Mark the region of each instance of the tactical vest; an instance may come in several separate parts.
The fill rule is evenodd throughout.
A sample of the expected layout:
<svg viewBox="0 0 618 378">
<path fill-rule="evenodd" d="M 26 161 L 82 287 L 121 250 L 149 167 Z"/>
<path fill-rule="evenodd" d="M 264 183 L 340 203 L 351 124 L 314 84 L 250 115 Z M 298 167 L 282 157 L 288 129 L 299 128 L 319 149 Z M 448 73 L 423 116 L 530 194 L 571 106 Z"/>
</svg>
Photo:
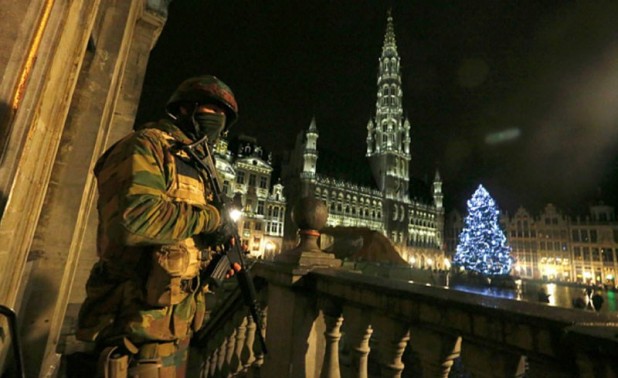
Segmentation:
<svg viewBox="0 0 618 378">
<path fill-rule="evenodd" d="M 146 284 L 146 302 L 152 306 L 168 306 L 178 304 L 183 300 L 199 286 L 198 278 L 200 266 L 200 250 L 194 238 L 188 238 L 177 243 L 157 247 L 152 251 L 151 265 Z M 180 201 L 194 205 L 206 205 L 206 189 L 204 183 L 195 167 L 191 164 L 189 156 L 181 149 L 173 153 L 174 164 L 171 164 L 172 181 L 167 192 L 168 197 L 176 201 Z M 174 140 L 168 133 L 160 132 L 161 137 L 173 144 Z"/>
</svg>

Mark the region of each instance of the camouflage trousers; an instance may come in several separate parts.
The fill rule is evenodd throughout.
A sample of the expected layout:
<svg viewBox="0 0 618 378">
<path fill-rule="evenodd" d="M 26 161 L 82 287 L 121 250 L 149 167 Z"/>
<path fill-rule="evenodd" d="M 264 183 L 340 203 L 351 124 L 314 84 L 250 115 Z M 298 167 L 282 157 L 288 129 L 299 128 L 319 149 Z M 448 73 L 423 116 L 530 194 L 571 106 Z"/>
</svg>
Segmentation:
<svg viewBox="0 0 618 378">
<path fill-rule="evenodd" d="M 188 358 L 189 344 L 190 338 L 188 337 L 175 342 L 165 343 L 150 343 L 140 346 L 139 351 L 129 366 L 128 377 L 138 377 L 151 378 L 146 374 L 148 369 L 153 371 L 153 378 L 185 378 L 186 374 Z"/>
<path fill-rule="evenodd" d="M 140 310 L 138 316 L 134 317 L 133 321 L 127 323 L 128 336 L 122 338 L 124 344 L 119 348 L 111 348 L 111 352 L 106 356 L 102 356 L 109 362 L 101 366 L 108 366 L 108 371 L 118 372 L 113 374 L 107 373 L 102 374 L 106 378 L 130 378 L 134 377 L 147 378 L 185 378 L 187 367 L 190 338 L 194 329 L 198 329 L 201 325 L 205 308 L 203 292 L 188 295 L 183 301 L 175 305 L 161 308 L 151 308 Z M 120 360 L 114 362 L 113 354 L 117 350 Z M 107 344 L 120 345 L 116 342 Z M 128 339 L 136 340 L 132 342 Z"/>
</svg>

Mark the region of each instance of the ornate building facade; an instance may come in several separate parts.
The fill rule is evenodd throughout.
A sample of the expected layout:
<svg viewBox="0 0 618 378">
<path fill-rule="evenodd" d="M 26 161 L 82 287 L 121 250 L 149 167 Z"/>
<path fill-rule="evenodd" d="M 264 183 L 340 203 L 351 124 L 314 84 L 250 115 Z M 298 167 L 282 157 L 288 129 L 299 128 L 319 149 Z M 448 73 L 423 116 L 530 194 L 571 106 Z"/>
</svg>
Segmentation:
<svg viewBox="0 0 618 378">
<path fill-rule="evenodd" d="M 319 133 L 315 117 L 311 122 L 307 130 L 300 133 L 297 137 L 294 149 L 283 166 L 282 176 L 286 186 L 286 193 L 291 202 L 303 196 L 314 196 L 325 201 L 329 209 L 328 226 L 348 226 L 365 227 L 382 232 L 398 247 L 403 257 L 413 265 L 420 267 L 441 267 L 444 261 L 442 234 L 444 213 L 441 176 L 436 172 L 430 194 L 425 187 L 425 198 L 414 197 L 411 193 L 417 193 L 419 182 L 410 178 L 409 172 L 411 157 L 410 121 L 404 116 L 400 58 L 398 53 L 392 17 L 389 13 L 379 66 L 375 115 L 367 123 L 366 151 L 367 165 L 343 161 L 340 157 L 323 155 L 323 151 L 318 152 Z"/>
<path fill-rule="evenodd" d="M 501 216 L 501 222 L 516 261 L 512 273 L 525 278 L 572 282 L 601 284 L 615 286 L 615 278 L 618 271 L 618 224 L 613 207 L 602 204 L 591 206 L 586 217 L 571 217 L 566 215 L 553 205 L 549 203 L 537 217 L 521 206 L 511 217 L 507 214 Z M 456 210 L 448 214 L 445 233 L 447 244 L 447 253 L 453 256 L 464 220 Z"/>
<path fill-rule="evenodd" d="M 216 147 L 216 167 L 223 180 L 223 189 L 226 196 L 236 202 L 240 202 L 241 214 L 237 222 L 239 234 L 243 243 L 247 245 L 249 253 L 255 257 L 268 258 L 281 251 L 282 246 L 284 223 L 284 217 L 286 206 L 283 191 L 283 185 L 278 182 L 272 185 L 272 178 L 273 168 L 271 158 L 267 156 L 254 138 L 242 136 L 235 139 L 231 151 L 227 140 L 221 139 Z"/>
</svg>

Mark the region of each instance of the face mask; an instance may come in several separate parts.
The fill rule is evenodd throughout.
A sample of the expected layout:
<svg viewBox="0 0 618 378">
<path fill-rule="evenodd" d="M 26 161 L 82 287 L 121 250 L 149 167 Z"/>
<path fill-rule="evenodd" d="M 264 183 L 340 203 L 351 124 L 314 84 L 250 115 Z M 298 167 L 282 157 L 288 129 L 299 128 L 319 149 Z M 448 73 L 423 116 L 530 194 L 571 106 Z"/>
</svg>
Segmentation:
<svg viewBox="0 0 618 378">
<path fill-rule="evenodd" d="M 209 143 L 214 143 L 219 137 L 221 133 L 225 126 L 225 115 L 221 114 L 211 113 L 196 113 L 194 116 L 195 123 L 197 128 L 198 138 L 200 138 L 206 135 L 208 138 Z"/>
</svg>

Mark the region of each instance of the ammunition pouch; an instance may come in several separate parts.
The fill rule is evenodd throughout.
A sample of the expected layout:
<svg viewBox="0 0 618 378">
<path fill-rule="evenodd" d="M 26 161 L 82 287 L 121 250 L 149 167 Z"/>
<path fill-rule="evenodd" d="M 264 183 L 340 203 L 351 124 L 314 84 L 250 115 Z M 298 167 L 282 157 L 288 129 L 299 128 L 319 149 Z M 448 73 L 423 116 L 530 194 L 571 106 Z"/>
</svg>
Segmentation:
<svg viewBox="0 0 618 378">
<path fill-rule="evenodd" d="M 127 378 L 128 374 L 129 358 L 128 354 L 122 353 L 119 347 L 111 346 L 104 349 L 100 356 L 99 363 L 99 367 L 98 371 L 102 374 L 102 378 Z"/>
<path fill-rule="evenodd" d="M 162 362 L 163 358 L 168 358 L 176 353 L 177 347 L 174 342 L 154 343 L 147 343 L 138 348 L 128 339 L 125 337 L 120 339 L 113 345 L 104 348 L 99 357 L 99 365 L 97 378 L 161 378 L 165 376 L 162 371 L 164 367 Z"/>
<path fill-rule="evenodd" d="M 130 357 L 134 355 L 138 352 L 138 348 L 126 337 L 119 338 L 112 345 L 105 347 L 99 356 L 98 367 L 99 377 L 102 373 L 103 378 L 128 378 Z"/>
<path fill-rule="evenodd" d="M 151 360 L 140 360 L 136 361 L 135 366 L 130 367 L 128 377 L 131 378 L 135 377 L 138 378 L 161 378 L 161 372 L 162 364 L 160 359 L 153 359 Z"/>
<path fill-rule="evenodd" d="M 199 261 L 198 256 L 199 252 L 195 246 L 192 239 L 187 240 L 174 244 L 161 246 L 152 252 L 151 260 L 152 264 L 146 283 L 146 303 L 154 307 L 164 307 L 177 304 L 181 302 L 191 293 L 197 289 L 199 282 L 197 277 L 199 272 Z"/>
</svg>

